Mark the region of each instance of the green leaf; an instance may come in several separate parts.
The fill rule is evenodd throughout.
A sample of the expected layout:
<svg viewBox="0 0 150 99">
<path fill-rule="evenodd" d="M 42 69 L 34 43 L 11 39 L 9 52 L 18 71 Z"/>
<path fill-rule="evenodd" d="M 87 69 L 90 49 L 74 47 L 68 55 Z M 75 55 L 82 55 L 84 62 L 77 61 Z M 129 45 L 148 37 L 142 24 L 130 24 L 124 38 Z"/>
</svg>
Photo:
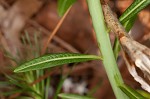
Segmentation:
<svg viewBox="0 0 150 99">
<path fill-rule="evenodd" d="M 75 94 L 68 94 L 62 93 L 57 96 L 61 97 L 63 99 L 95 99 L 90 97 L 84 96 L 83 96 Z"/>
<path fill-rule="evenodd" d="M 41 97 L 41 95 L 39 94 L 27 84 L 20 82 L 16 79 L 11 76 L 7 75 L 5 75 L 9 80 L 9 82 L 13 85 L 14 85 L 18 86 L 20 90 L 26 92 L 31 92 L 29 93 L 33 92 L 37 95 Z"/>
<path fill-rule="evenodd" d="M 119 88 L 131 99 L 146 99 L 146 98 L 136 91 L 130 87 L 124 84 L 120 84 L 122 85 L 119 85 Z"/>
<path fill-rule="evenodd" d="M 148 99 L 150 98 L 150 93 L 147 92 L 142 90 L 137 90 L 137 92 L 138 92 L 142 95 Z"/>
<path fill-rule="evenodd" d="M 129 32 L 132 27 L 133 26 L 135 21 L 137 17 L 137 14 L 135 15 L 128 20 L 124 23 L 123 24 L 124 27 L 127 32 Z"/>
<path fill-rule="evenodd" d="M 79 54 L 77 53 L 59 53 L 55 54 L 50 54 L 36 58 L 21 65 L 14 70 L 14 72 L 24 72 L 34 70 L 49 68 L 56 67 L 56 66 L 70 63 L 82 62 L 92 60 L 96 60 L 101 59 L 101 57 L 94 55 Z"/>
<path fill-rule="evenodd" d="M 50 78 L 48 78 L 46 79 L 45 90 L 45 99 L 49 99 L 48 98 L 50 87 Z"/>
<path fill-rule="evenodd" d="M 59 16 L 63 16 L 64 14 L 67 10 L 76 0 L 59 0 L 58 3 L 58 12 Z"/>
<path fill-rule="evenodd" d="M 150 4 L 150 0 L 135 0 L 126 10 L 121 16 L 119 20 L 120 20 L 121 23 L 124 23 L 131 18 L 136 15 L 137 15 L 138 11 L 139 12 L 144 8 Z"/>
<path fill-rule="evenodd" d="M 28 87 L 27 84 L 21 83 L 12 77 L 7 75 L 6 77 L 9 79 L 9 83 L 14 84 L 12 85 L 16 85 L 16 86 L 29 91 L 33 91 L 32 90 L 29 85 Z"/>
</svg>

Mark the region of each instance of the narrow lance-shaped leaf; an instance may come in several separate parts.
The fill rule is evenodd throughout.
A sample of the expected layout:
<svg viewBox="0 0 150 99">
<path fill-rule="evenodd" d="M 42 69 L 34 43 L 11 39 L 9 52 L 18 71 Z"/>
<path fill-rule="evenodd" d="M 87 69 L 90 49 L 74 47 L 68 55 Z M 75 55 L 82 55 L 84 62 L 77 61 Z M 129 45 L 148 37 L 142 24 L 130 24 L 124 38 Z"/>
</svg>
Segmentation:
<svg viewBox="0 0 150 99">
<path fill-rule="evenodd" d="M 150 4 L 150 0 L 135 0 L 126 10 L 121 16 L 119 19 L 121 23 L 124 23 L 125 22 L 134 16 L 138 14 L 137 13 L 141 11 L 143 9 Z"/>
<path fill-rule="evenodd" d="M 22 89 L 22 91 L 33 92 L 37 95 L 41 97 L 41 95 L 34 90 L 29 86 L 28 85 L 21 83 L 17 79 L 14 78 L 15 77 L 9 76 L 9 75 L 5 75 L 9 79 L 9 83 L 17 86 L 17 87 L 20 87 Z M 21 90 L 20 91 L 21 91 Z"/>
<path fill-rule="evenodd" d="M 115 75 L 114 78 L 115 79 L 118 86 L 129 98 L 130 99 L 148 99 L 146 98 L 142 95 L 130 87 L 126 85 L 118 80 L 118 75 Z"/>
<path fill-rule="evenodd" d="M 136 90 L 139 94 L 140 92 L 140 94 L 148 99 L 149 99 L 150 95 L 150 93 L 147 92 L 143 90 Z"/>
<path fill-rule="evenodd" d="M 95 99 L 87 96 L 83 96 L 75 94 L 68 94 L 62 93 L 57 96 L 61 97 L 63 99 Z"/>
<path fill-rule="evenodd" d="M 58 3 L 58 12 L 59 16 L 63 16 L 64 14 L 67 10 L 76 0 L 59 0 Z"/>
<path fill-rule="evenodd" d="M 75 53 L 58 53 L 56 54 L 50 54 L 36 58 L 21 65 L 14 70 L 14 72 L 24 72 L 34 70 L 49 68 L 54 67 L 60 65 L 71 63 L 82 62 L 92 60 L 97 60 L 102 58 L 100 56 L 92 55 L 81 54 Z"/>
<path fill-rule="evenodd" d="M 124 84 L 120 85 L 119 87 L 126 95 L 130 97 L 130 99 L 147 99 L 139 93 L 128 86 Z"/>
</svg>

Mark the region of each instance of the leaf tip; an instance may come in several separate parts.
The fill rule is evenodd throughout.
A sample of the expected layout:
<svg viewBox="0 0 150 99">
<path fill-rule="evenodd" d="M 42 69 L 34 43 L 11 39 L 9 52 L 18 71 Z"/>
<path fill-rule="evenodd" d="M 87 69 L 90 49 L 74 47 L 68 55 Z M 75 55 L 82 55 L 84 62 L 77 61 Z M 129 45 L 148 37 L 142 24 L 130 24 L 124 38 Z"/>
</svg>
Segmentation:
<svg viewBox="0 0 150 99">
<path fill-rule="evenodd" d="M 17 73 L 22 71 L 20 69 L 18 66 L 16 69 L 15 68 L 13 72 Z"/>
<path fill-rule="evenodd" d="M 13 72 L 17 73 L 19 70 L 17 69 L 16 68 Z"/>
</svg>

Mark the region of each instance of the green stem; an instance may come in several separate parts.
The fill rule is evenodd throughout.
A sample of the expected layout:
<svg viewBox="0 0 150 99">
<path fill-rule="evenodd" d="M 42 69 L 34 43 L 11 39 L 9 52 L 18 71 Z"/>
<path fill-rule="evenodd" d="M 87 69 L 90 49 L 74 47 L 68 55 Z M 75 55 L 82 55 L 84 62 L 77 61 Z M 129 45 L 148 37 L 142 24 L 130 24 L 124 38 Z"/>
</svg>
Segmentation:
<svg viewBox="0 0 150 99">
<path fill-rule="evenodd" d="M 109 33 L 108 35 L 105 25 L 102 9 L 100 4 L 100 0 L 87 0 L 88 5 L 91 16 L 93 23 L 94 29 L 96 34 L 98 45 L 99 43 L 99 47 L 101 51 L 101 53 L 103 57 L 103 64 L 105 68 L 107 74 L 111 85 L 115 95 L 117 99 L 128 99 L 128 98 L 118 87 L 117 83 L 115 79 L 115 76 L 118 76 L 118 80 L 120 83 L 124 83 L 123 82 L 121 75 L 117 66 L 117 64 L 113 53 L 109 37 Z"/>
<path fill-rule="evenodd" d="M 46 81 L 45 94 L 45 99 L 48 99 L 48 96 L 50 84 L 50 78 L 47 78 Z"/>
<path fill-rule="evenodd" d="M 59 83 L 54 96 L 54 99 L 57 99 L 58 98 L 58 94 L 59 94 L 63 85 L 64 81 L 66 77 L 65 75 L 65 77 L 62 75 Z"/>
</svg>

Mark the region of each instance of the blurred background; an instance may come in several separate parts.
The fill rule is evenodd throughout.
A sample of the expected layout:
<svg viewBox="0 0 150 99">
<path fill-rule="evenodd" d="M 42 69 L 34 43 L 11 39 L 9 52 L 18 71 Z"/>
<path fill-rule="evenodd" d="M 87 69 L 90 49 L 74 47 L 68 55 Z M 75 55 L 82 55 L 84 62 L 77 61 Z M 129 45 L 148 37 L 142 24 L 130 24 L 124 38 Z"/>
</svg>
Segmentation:
<svg viewBox="0 0 150 99">
<path fill-rule="evenodd" d="M 14 75 L 13 70 L 18 64 L 36 57 L 40 56 L 41 50 L 44 46 L 49 36 L 54 29 L 61 18 L 58 14 L 57 6 L 58 8 L 57 0 L 0 0 L 0 83 L 0 99 L 15 99 L 21 96 L 28 96 L 28 94 L 17 92 L 10 93 L 6 95 L 5 93 L 11 92 L 17 85 L 3 83 L 9 81 L 8 77 L 5 75 L 9 76 Z M 80 53 L 94 54 L 99 55 L 100 53 L 96 41 L 96 39 L 89 13 L 87 5 L 86 0 L 78 0 L 72 7 L 57 32 L 52 39 L 48 46 L 47 53 L 71 52 Z M 65 80 L 61 92 L 72 93 L 77 93 L 82 95 L 91 94 L 97 99 L 115 99 L 114 95 L 109 82 L 103 66 L 101 62 L 97 61 L 92 61 L 83 63 L 63 65 L 63 74 L 67 74 L 72 66 L 74 67 L 68 77 Z M 143 10 L 139 13 L 134 25 L 130 32 L 132 38 L 141 43 L 149 47 L 150 47 L 150 5 Z M 141 89 L 140 85 L 134 81 L 132 76 L 129 73 L 124 62 L 120 52 L 117 62 L 125 83 L 133 88 L 137 89 Z M 57 69 L 51 70 L 50 73 L 44 72 L 43 76 L 47 74 L 46 78 L 50 77 L 51 78 L 48 96 L 51 99 L 56 91 L 56 88 L 60 80 L 62 73 L 58 67 Z M 115 13 L 118 18 L 133 1 L 134 0 L 110 0 L 109 4 Z M 113 46 L 115 35 L 112 33 L 110 33 L 110 37 Z M 33 82 L 36 80 L 34 78 Z"/>
</svg>

